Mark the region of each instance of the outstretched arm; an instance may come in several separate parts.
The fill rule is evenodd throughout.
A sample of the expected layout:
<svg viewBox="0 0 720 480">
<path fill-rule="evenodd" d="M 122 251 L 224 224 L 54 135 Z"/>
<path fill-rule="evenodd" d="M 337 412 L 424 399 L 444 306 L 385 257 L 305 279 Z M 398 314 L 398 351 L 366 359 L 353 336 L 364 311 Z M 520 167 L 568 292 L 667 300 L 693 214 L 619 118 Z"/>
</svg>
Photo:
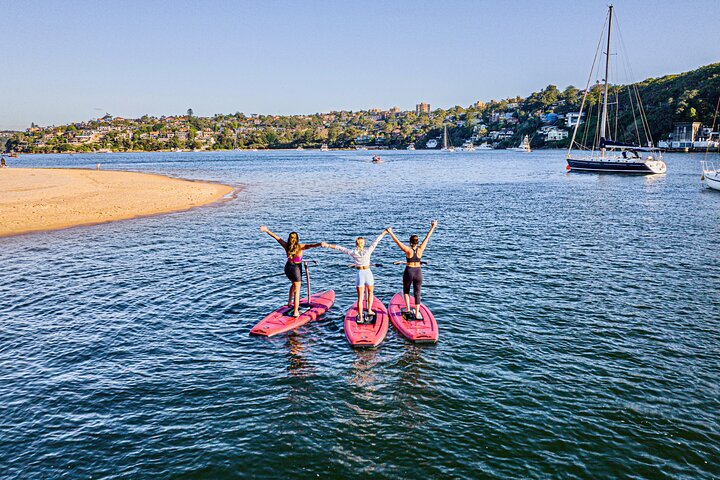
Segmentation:
<svg viewBox="0 0 720 480">
<path fill-rule="evenodd" d="M 394 233 L 391 227 L 388 227 L 387 230 L 389 234 L 394 241 L 401 250 L 407 254 L 411 253 L 412 251 L 411 249 L 400 241 Z"/>
<path fill-rule="evenodd" d="M 433 220 L 429 231 L 424 239 L 418 249 L 418 255 L 420 255 L 421 256 L 425 249 L 430 238 L 437 226 L 438 222 L 437 220 Z"/>
<path fill-rule="evenodd" d="M 323 242 L 318 242 L 320 243 L 306 244 L 301 244 L 301 250 L 303 250 L 303 251 L 308 249 L 321 247 Z"/>
<path fill-rule="evenodd" d="M 324 248 L 326 248 L 333 249 L 352 256 L 351 251 L 344 247 L 343 247 L 325 242 L 321 242 L 320 246 Z"/>
<path fill-rule="evenodd" d="M 281 238 L 277 235 L 271 231 L 265 226 L 260 226 L 260 231 L 266 233 L 277 241 L 283 248 L 287 248 L 287 243 Z"/>
</svg>

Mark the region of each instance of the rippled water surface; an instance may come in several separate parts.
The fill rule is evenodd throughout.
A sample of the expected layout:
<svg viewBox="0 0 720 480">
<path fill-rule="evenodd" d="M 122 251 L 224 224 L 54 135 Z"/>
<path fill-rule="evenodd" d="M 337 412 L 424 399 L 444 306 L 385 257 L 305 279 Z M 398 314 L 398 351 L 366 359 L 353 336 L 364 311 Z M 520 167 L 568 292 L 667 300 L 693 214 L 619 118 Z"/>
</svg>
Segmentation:
<svg viewBox="0 0 720 480">
<path fill-rule="evenodd" d="M 385 164 L 371 165 L 368 152 L 292 152 L 247 152 L 25 156 L 13 162 L 30 166 L 95 166 L 222 181 L 243 187 L 237 197 L 223 204 L 162 216 L 0 239 L 0 475 L 21 478 L 304 478 L 308 477 L 407 478 L 716 478 L 720 476 L 720 264 L 718 260 L 720 193 L 700 188 L 698 156 L 668 155 L 668 175 L 647 177 L 565 173 L 564 152 L 509 153 L 382 152 Z M 314 291 L 335 288 L 338 300 L 327 316 L 292 334 L 269 339 L 248 337 L 250 327 L 288 298 L 282 249 L 257 228 L 264 223 L 284 236 L 293 228 L 305 242 L 325 240 L 350 246 L 356 235 L 372 237 L 391 224 L 402 238 L 425 232 L 434 217 L 441 223 L 426 252 L 424 300 L 440 322 L 440 342 L 434 346 L 413 346 L 392 331 L 377 351 L 352 351 L 342 333 L 342 316 L 354 297 L 353 273 L 342 255 L 329 250 L 310 250 L 306 257 L 320 261 L 311 273 Z M 386 302 L 401 288 L 402 254 L 387 237 L 374 254 L 377 295 Z"/>
</svg>

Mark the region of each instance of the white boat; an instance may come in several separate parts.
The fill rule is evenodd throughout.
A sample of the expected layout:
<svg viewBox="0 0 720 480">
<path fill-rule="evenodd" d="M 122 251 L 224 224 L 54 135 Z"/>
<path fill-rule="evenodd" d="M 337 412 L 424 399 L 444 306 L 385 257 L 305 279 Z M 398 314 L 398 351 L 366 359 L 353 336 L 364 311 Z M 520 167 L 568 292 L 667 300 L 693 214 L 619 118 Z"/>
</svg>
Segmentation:
<svg viewBox="0 0 720 480">
<path fill-rule="evenodd" d="M 623 173 L 662 174 L 666 172 L 666 167 L 661 150 L 653 146 L 653 142 L 650 133 L 646 117 L 636 88 L 630 91 L 630 98 L 637 101 L 632 101 L 633 115 L 638 118 L 633 133 L 638 141 L 644 136 L 647 147 L 610 137 L 614 129 L 617 133 L 617 123 L 608 118 L 609 83 L 611 52 L 611 38 L 613 23 L 613 6 L 610 4 L 607 17 L 606 48 L 600 50 L 605 56 L 605 71 L 602 87 L 602 102 L 600 114 L 600 131 L 589 147 L 575 140 L 583 137 L 578 135 L 581 122 L 576 123 L 571 142 L 566 155 L 568 171 L 589 171 Z M 581 119 L 587 102 L 588 93 L 594 90 L 590 87 L 591 75 L 588 79 L 579 114 Z M 592 105 L 588 105 L 588 121 L 582 124 L 588 129 L 591 123 Z M 614 103 L 626 97 L 623 92 L 612 93 Z M 614 104 L 612 111 L 619 111 L 618 106 Z M 642 126 L 642 133 L 637 126 L 639 122 Z"/>
<path fill-rule="evenodd" d="M 716 190 L 720 191 L 720 170 L 717 169 L 713 162 L 706 161 L 702 161 L 702 175 L 701 179 L 707 187 Z"/>
<path fill-rule="evenodd" d="M 427 141 L 426 146 L 427 148 L 432 149 L 436 148 L 438 144 L 438 141 L 435 139 L 431 139 Z"/>
<path fill-rule="evenodd" d="M 532 152 L 529 140 L 528 135 L 524 135 L 523 139 L 518 147 L 509 148 L 508 150 L 513 151 L 529 153 Z"/>
<path fill-rule="evenodd" d="M 414 144 L 410 144 L 405 148 L 408 150 L 414 150 L 416 149 Z"/>
<path fill-rule="evenodd" d="M 299 146 L 295 149 L 298 150 L 303 150 L 305 149 L 301 146 Z"/>
<path fill-rule="evenodd" d="M 462 149 L 465 151 L 471 152 L 476 150 L 476 148 L 473 143 L 472 140 L 468 140 L 463 143 Z"/>
<path fill-rule="evenodd" d="M 444 126 L 443 139 L 443 145 L 441 149 L 441 151 L 451 152 L 455 152 L 455 148 L 454 148 L 449 140 L 448 134 L 447 131 L 447 125 Z"/>
<path fill-rule="evenodd" d="M 484 142 L 475 148 L 478 150 L 493 150 L 493 147 L 486 142 Z"/>
<path fill-rule="evenodd" d="M 368 148 L 363 146 L 356 146 L 355 149 L 359 151 L 364 151 L 368 150 Z"/>
<path fill-rule="evenodd" d="M 320 151 L 329 151 L 329 148 L 327 144 L 322 144 L 320 148 Z"/>
<path fill-rule="evenodd" d="M 707 145 L 704 158 L 701 162 L 702 172 L 701 180 L 703 181 L 704 185 L 712 189 L 720 191 L 720 171 L 716 166 L 714 161 L 707 160 L 710 154 L 711 144 L 720 158 L 720 147 L 717 142 L 708 141 L 708 145 Z M 715 114 L 713 121 L 712 130 L 714 130 L 718 119 L 718 113 L 720 113 L 720 97 L 718 101 Z"/>
</svg>

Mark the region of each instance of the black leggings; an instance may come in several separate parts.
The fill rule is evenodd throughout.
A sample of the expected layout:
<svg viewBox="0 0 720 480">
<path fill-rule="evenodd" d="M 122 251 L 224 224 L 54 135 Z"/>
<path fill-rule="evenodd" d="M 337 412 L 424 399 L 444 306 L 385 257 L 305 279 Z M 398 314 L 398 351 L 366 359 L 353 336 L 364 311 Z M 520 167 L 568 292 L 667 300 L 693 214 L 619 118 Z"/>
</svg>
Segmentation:
<svg viewBox="0 0 720 480">
<path fill-rule="evenodd" d="M 421 267 L 406 267 L 403 274 L 403 294 L 409 294 L 411 284 L 413 285 L 415 304 L 418 305 L 421 303 L 421 297 L 422 275 Z"/>
<path fill-rule="evenodd" d="M 288 261 L 285 265 L 284 272 L 288 279 L 292 282 L 301 282 L 302 278 L 302 264 L 296 264 Z"/>
</svg>

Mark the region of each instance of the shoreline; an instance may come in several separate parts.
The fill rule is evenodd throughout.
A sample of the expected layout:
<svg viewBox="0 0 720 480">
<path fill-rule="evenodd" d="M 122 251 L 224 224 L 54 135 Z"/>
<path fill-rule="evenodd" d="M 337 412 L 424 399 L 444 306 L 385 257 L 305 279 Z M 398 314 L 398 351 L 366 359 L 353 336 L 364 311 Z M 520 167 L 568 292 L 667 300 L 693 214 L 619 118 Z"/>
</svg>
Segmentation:
<svg viewBox="0 0 720 480">
<path fill-rule="evenodd" d="M 111 170 L 97 170 L 66 168 L 8 168 L 0 170 L 0 191 L 4 192 L 0 199 L 0 238 L 82 226 L 89 226 L 118 221 L 186 211 L 202 206 L 214 204 L 222 201 L 236 190 L 233 186 L 214 182 L 174 178 L 158 174 Z"/>
</svg>

